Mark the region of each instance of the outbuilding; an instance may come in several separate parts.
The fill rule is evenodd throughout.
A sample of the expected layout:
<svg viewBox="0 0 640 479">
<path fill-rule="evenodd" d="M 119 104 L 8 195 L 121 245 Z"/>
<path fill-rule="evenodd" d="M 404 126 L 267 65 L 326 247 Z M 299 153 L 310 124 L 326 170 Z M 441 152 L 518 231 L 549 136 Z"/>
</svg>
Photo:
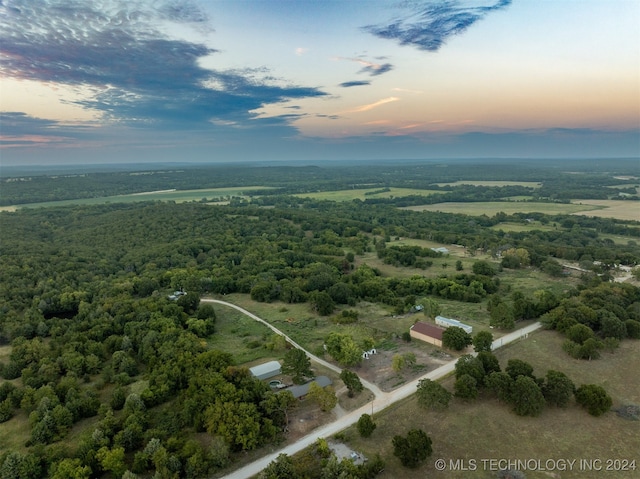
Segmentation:
<svg viewBox="0 0 640 479">
<path fill-rule="evenodd" d="M 428 323 L 417 321 L 410 329 L 410 335 L 411 337 L 442 348 L 442 335 L 444 331 L 444 328 Z"/>
<path fill-rule="evenodd" d="M 471 334 L 473 329 L 472 327 L 459 321 L 455 319 L 448 318 L 441 316 L 436 316 L 435 321 L 436 324 L 445 328 L 454 326 L 458 327 L 462 329 L 469 334 Z"/>
<path fill-rule="evenodd" d="M 262 380 L 270 378 L 281 374 L 281 366 L 279 362 L 274 360 L 252 367 L 249 369 L 252 375 L 258 379 Z"/>
<path fill-rule="evenodd" d="M 326 376 L 318 376 L 304 385 L 296 385 L 286 389 L 292 393 L 295 398 L 302 399 L 308 394 L 309 390 L 311 384 L 315 382 L 321 387 L 325 387 L 331 385 L 332 383 L 331 379 Z"/>
</svg>

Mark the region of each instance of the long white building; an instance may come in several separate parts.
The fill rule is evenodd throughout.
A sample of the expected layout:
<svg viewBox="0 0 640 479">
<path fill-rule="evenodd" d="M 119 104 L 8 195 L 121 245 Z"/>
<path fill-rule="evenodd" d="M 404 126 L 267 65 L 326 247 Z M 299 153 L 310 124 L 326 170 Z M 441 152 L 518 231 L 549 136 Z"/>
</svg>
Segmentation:
<svg viewBox="0 0 640 479">
<path fill-rule="evenodd" d="M 435 321 L 436 324 L 445 328 L 449 327 L 454 326 L 458 327 L 464 330 L 469 334 L 471 334 L 473 329 L 472 326 L 467 325 L 457 320 L 448 318 L 441 316 L 436 316 Z"/>
</svg>

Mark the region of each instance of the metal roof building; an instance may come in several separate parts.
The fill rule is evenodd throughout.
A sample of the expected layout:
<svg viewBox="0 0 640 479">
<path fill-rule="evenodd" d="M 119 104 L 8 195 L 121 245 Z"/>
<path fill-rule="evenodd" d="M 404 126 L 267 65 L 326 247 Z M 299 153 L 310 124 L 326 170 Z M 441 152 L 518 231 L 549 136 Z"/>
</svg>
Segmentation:
<svg viewBox="0 0 640 479">
<path fill-rule="evenodd" d="M 308 394 L 310 385 L 314 382 L 318 384 L 319 386 L 323 387 L 333 384 L 330 378 L 326 376 L 318 376 L 313 380 L 303 385 L 298 385 L 285 389 L 292 393 L 295 398 L 302 398 Z"/>
<path fill-rule="evenodd" d="M 440 326 L 447 328 L 453 326 L 459 327 L 465 331 L 469 334 L 471 334 L 473 329 L 472 327 L 461 322 L 457 320 L 444 317 L 440 316 L 436 316 L 435 323 Z"/>
<path fill-rule="evenodd" d="M 421 340 L 439 347 L 442 347 L 442 334 L 444 329 L 435 325 L 417 321 L 410 329 L 410 337 Z"/>
<path fill-rule="evenodd" d="M 271 361 L 252 367 L 249 369 L 252 375 L 258 379 L 264 380 L 275 376 L 281 374 L 281 364 L 277 361 Z"/>
</svg>

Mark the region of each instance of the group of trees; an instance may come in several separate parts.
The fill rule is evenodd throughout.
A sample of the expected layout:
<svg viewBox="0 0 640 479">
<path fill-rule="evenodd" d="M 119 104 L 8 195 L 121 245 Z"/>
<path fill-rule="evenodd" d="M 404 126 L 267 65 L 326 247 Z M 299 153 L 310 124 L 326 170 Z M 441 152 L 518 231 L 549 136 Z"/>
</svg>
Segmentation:
<svg viewBox="0 0 640 479">
<path fill-rule="evenodd" d="M 196 333 L 212 334 L 207 324 L 215 324 L 215 312 L 210 305 L 200 305 L 194 312 L 192 303 L 180 304 L 161 296 L 141 299 L 123 299 L 118 303 L 97 302 L 81 306 L 75 320 L 41 319 L 48 327 L 46 338 L 17 336 L 13 341 L 9 362 L 2 365 L 1 371 L 5 378 L 20 377 L 23 387 L 5 381 L 0 388 L 0 420 L 9 420 L 19 409 L 28 414 L 31 431 L 30 445 L 46 445 L 64 438 L 72 426 L 83 418 L 99 416 L 99 422 L 80 443 L 76 458 L 80 460 L 76 468 L 98 474 L 102 471 L 143 473 L 168 471 L 186 477 L 199 477 L 213 469 L 227 465 L 233 452 L 254 449 L 266 443 L 279 440 L 288 423 L 288 411 L 298 403 L 290 393 L 276 394 L 262 382 L 252 377 L 247 369 L 235 367 L 231 355 L 205 348 Z M 47 456 L 47 449 L 34 449 L 35 459 L 13 457 L 17 461 L 34 461 L 50 471 L 65 471 L 73 465 Z M 189 438 L 189 429 L 208 432 L 214 440 L 207 449 Z M 130 391 L 130 385 L 144 368 L 148 386 L 138 395 Z M 100 400 L 110 388 L 106 403 Z M 161 406 L 170 402 L 172 406 L 161 411 Z M 152 443 L 160 445 L 149 452 Z M 92 376 L 98 380 L 87 383 Z M 193 327 L 203 321 L 203 327 Z"/>
<path fill-rule="evenodd" d="M 600 357 L 600 351 L 604 349 L 614 351 L 625 338 L 640 339 L 640 289 L 623 283 L 599 283 L 593 287 L 584 289 L 564 299 L 560 303 L 541 318 L 546 327 L 557 330 L 567 336 L 562 348 L 574 358 L 591 360 Z"/>
<path fill-rule="evenodd" d="M 573 398 L 591 414 L 595 416 L 601 415 L 609 410 L 612 404 L 612 399 L 600 385 L 588 384 L 576 388 L 573 382 L 562 371 L 548 370 L 545 377 L 534 377 L 532 365 L 518 359 L 510 359 L 503 372 L 496 357 L 488 351 L 480 351 L 477 356 L 464 355 L 456 362 L 455 371 L 454 395 L 439 383 L 426 379 L 419 382 L 416 393 L 418 404 L 426 408 L 437 410 L 447 408 L 453 395 L 465 400 L 477 399 L 480 390 L 485 390 L 490 394 L 502 401 L 510 404 L 515 413 L 522 416 L 538 416 L 546 406 L 567 407 Z"/>
<path fill-rule="evenodd" d="M 338 362 L 342 365 L 349 367 L 358 365 L 362 360 L 363 351 L 371 349 L 374 344 L 372 339 L 367 340 L 364 344 L 358 344 L 351 335 L 345 333 L 331 332 L 327 337 L 325 341 L 326 352 L 333 357 Z"/>
<path fill-rule="evenodd" d="M 410 468 L 415 468 L 421 464 L 424 460 L 432 454 L 432 439 L 421 429 L 415 428 L 408 431 L 406 435 L 396 435 L 392 438 L 393 454 L 399 459 L 403 466 Z M 357 423 L 357 428 L 360 435 L 364 438 L 371 437 L 377 426 L 370 414 L 363 414 L 359 419 Z"/>
<path fill-rule="evenodd" d="M 315 478 L 339 478 L 372 479 L 384 470 L 385 465 L 379 454 L 362 464 L 355 464 L 351 458 L 344 458 L 339 460 L 331 450 L 325 438 L 319 438 L 316 443 L 295 457 L 291 457 L 286 454 L 281 454 L 273 461 L 258 475 L 258 479 L 292 479 Z"/>
</svg>

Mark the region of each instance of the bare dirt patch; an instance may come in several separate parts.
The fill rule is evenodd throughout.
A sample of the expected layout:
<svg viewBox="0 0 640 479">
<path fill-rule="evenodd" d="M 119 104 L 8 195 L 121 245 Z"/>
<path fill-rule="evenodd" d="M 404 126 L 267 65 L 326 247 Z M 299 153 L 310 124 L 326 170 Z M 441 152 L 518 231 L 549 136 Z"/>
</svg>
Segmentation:
<svg viewBox="0 0 640 479">
<path fill-rule="evenodd" d="M 333 418 L 332 414 L 323 412 L 317 407 L 311 407 L 302 403 L 306 401 L 302 401 L 299 408 L 298 408 L 290 413 L 289 430 L 287 437 L 287 442 L 291 443 L 295 442 L 323 424 L 330 422 Z"/>
<path fill-rule="evenodd" d="M 344 443 L 334 442 L 329 442 L 329 447 L 339 461 L 341 461 L 344 459 L 350 459 L 356 464 L 363 464 L 367 459 L 363 454 L 356 451 L 352 449 Z"/>
<path fill-rule="evenodd" d="M 384 348 L 378 348 L 376 354 L 371 355 L 368 359 L 364 359 L 360 365 L 353 369 L 359 376 L 375 384 L 383 391 L 390 391 L 452 360 L 452 356 L 436 348 L 416 347 L 413 341 L 408 343 L 399 339 L 386 340 Z M 399 373 L 392 368 L 392 357 L 397 354 L 401 355 L 412 352 L 416 357 L 416 365 L 403 368 Z"/>
</svg>

